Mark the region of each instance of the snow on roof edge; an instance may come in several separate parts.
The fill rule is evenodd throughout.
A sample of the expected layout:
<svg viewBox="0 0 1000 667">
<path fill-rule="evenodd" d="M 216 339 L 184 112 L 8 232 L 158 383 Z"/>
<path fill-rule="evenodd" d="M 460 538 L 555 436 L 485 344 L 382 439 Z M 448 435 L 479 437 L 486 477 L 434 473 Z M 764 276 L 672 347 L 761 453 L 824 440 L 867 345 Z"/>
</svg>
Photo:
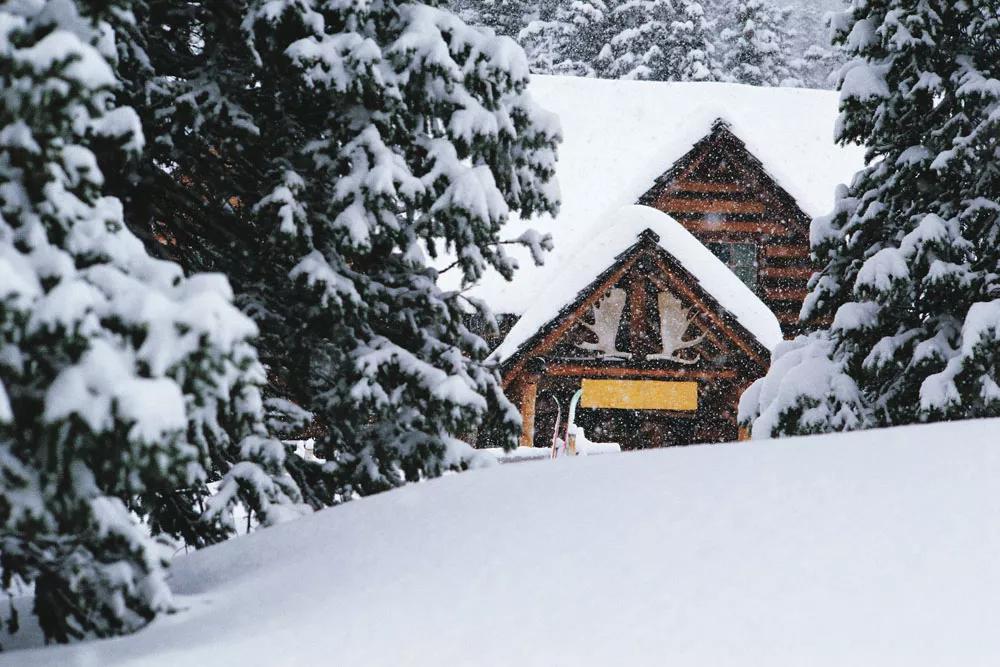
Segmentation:
<svg viewBox="0 0 1000 667">
<path fill-rule="evenodd" d="M 533 75 L 528 89 L 537 104 L 558 115 L 564 132 L 556 169 L 563 206 L 555 218 L 545 215 L 525 220 L 512 214 L 503 231 L 504 238 L 516 238 L 529 229 L 552 234 L 554 250 L 546 254 L 544 266 L 536 266 L 528 249 L 510 245 L 505 251 L 521 266 L 509 282 L 497 272 L 488 272 L 470 294 L 486 302 L 497 313 L 522 315 L 565 262 L 573 261 L 590 240 L 603 231 L 603 221 L 623 206 L 636 203 L 659 178 L 711 130 L 712 122 L 721 117 L 772 178 L 809 217 L 831 211 L 836 185 L 848 182 L 864 164 L 864 148 L 836 145 L 832 133 L 838 113 L 838 97 L 835 91 L 788 88 L 767 88 L 716 82 L 658 82 L 590 79 L 575 77 Z M 459 289 L 460 273 L 441 276 L 445 289 Z M 442 267 L 451 260 L 442 258 Z"/>
<path fill-rule="evenodd" d="M 647 228 L 659 236 L 658 245 L 671 255 L 694 276 L 702 288 L 724 308 L 769 352 L 783 339 L 777 317 L 739 278 L 693 235 L 669 215 L 651 207 L 640 205 L 628 205 L 609 216 L 607 229 L 582 249 L 575 261 L 562 267 L 552 278 L 552 282 L 521 316 L 501 343 L 490 355 L 489 360 L 502 364 L 511 358 L 542 328 L 559 316 L 564 308 L 615 262 L 616 258 L 635 244 Z"/>
</svg>

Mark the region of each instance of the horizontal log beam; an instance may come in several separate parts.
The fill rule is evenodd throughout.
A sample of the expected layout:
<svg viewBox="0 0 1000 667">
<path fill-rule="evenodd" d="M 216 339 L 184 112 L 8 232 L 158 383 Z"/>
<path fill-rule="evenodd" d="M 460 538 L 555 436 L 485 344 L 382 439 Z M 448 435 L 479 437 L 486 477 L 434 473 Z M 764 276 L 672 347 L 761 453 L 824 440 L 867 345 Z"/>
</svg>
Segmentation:
<svg viewBox="0 0 1000 667">
<path fill-rule="evenodd" d="M 808 289 L 771 288 L 765 285 L 764 292 L 766 298 L 774 300 L 785 301 L 803 301 L 809 293 Z"/>
<path fill-rule="evenodd" d="M 620 379 L 625 378 L 679 378 L 712 380 L 713 379 L 731 379 L 736 377 L 736 371 L 732 369 L 701 369 L 679 368 L 648 368 L 610 367 L 594 365 L 550 363 L 546 368 L 545 375 L 556 377 L 569 377 L 612 378 Z"/>
<path fill-rule="evenodd" d="M 789 230 L 781 223 L 766 221 L 755 221 L 751 222 L 739 221 L 680 220 L 681 224 L 690 231 L 708 233 L 731 233 L 764 234 L 774 236 L 779 236 L 787 234 Z"/>
<path fill-rule="evenodd" d="M 812 267 L 785 267 L 770 266 L 759 269 L 759 276 L 766 278 L 788 278 L 809 279 L 814 271 Z"/>
<path fill-rule="evenodd" d="M 744 214 L 763 214 L 766 210 L 765 204 L 754 201 L 732 201 L 716 199 L 689 199 L 673 197 L 662 197 L 656 203 L 655 207 L 668 213 L 676 212 L 681 213 L 708 213 L 725 214 L 729 213 Z"/>
<path fill-rule="evenodd" d="M 770 245 L 764 247 L 764 256 L 770 258 L 808 258 L 810 253 L 810 247 L 805 245 Z"/>
<path fill-rule="evenodd" d="M 799 310 L 790 310 L 788 311 L 777 311 L 774 313 L 781 324 L 800 324 L 799 315 Z"/>
<path fill-rule="evenodd" d="M 709 193 L 731 193 L 746 192 L 747 188 L 745 184 L 737 182 L 712 182 L 681 180 L 673 183 L 667 188 L 666 192 L 686 192 Z"/>
</svg>

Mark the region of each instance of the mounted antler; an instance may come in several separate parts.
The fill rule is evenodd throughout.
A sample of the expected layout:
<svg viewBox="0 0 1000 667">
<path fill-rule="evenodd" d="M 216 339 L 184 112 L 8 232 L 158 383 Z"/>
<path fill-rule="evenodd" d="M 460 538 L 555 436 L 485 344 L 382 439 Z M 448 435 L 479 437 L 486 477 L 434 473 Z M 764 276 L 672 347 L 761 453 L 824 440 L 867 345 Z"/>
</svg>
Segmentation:
<svg viewBox="0 0 1000 667">
<path fill-rule="evenodd" d="M 669 292 L 659 292 L 657 301 L 659 310 L 662 353 L 648 355 L 647 359 L 661 359 L 687 365 L 694 364 L 700 360 L 700 354 L 696 354 L 693 359 L 687 359 L 677 356 L 677 352 L 697 345 L 706 337 L 705 332 L 693 339 L 685 341 L 683 337 L 687 332 L 696 316 L 693 309 L 686 309 L 679 299 Z"/>
<path fill-rule="evenodd" d="M 596 351 L 608 357 L 631 358 L 631 354 L 617 350 L 616 343 L 617 335 L 625 305 L 626 296 L 624 289 L 614 288 L 593 307 L 594 325 L 581 321 L 580 324 L 588 329 L 597 336 L 598 342 L 594 343 L 586 342 L 577 344 L 578 348 Z"/>
</svg>

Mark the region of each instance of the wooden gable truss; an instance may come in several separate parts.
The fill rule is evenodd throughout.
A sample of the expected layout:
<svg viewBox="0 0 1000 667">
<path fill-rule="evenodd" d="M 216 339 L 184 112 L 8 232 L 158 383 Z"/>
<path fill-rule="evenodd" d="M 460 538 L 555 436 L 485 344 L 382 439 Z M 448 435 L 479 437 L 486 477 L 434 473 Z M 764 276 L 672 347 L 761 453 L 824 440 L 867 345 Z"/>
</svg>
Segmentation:
<svg viewBox="0 0 1000 667">
<path fill-rule="evenodd" d="M 658 244 L 658 237 L 648 229 L 567 306 L 522 345 L 502 366 L 503 386 L 509 397 L 520 405 L 525 426 L 521 445 L 534 446 L 536 432 L 551 433 L 555 427 L 557 399 L 563 404 L 583 380 L 664 381 L 697 383 L 700 400 L 697 414 L 680 415 L 691 422 L 690 443 L 736 439 L 736 404 L 743 389 L 766 371 L 770 361 L 769 351 L 705 290 L 683 265 Z M 601 349 L 598 320 L 616 317 L 616 325 Z M 556 398 L 539 405 L 539 394 Z"/>
</svg>

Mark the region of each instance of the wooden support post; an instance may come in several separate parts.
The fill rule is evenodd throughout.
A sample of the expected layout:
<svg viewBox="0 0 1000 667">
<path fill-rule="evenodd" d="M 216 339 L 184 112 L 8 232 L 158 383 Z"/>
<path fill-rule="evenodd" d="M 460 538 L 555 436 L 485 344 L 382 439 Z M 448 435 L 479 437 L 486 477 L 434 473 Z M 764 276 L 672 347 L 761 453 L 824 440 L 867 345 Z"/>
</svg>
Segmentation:
<svg viewBox="0 0 1000 667">
<path fill-rule="evenodd" d="M 646 329 L 646 295 L 645 280 L 642 274 L 637 274 L 632 278 L 629 288 L 629 307 L 630 317 L 629 328 L 630 352 L 636 356 L 644 356 L 653 351 L 648 344 L 648 337 Z"/>
<path fill-rule="evenodd" d="M 537 381 L 527 381 L 524 386 L 522 392 L 521 408 L 522 424 L 522 431 L 520 442 L 520 447 L 533 447 L 534 426 L 537 392 Z"/>
<path fill-rule="evenodd" d="M 521 403 L 520 407 L 522 419 L 522 432 L 520 440 L 520 447 L 534 447 L 535 415 L 538 386 L 544 370 L 544 364 L 541 359 L 535 358 L 528 362 L 524 376 L 524 383 L 521 393 Z"/>
</svg>

